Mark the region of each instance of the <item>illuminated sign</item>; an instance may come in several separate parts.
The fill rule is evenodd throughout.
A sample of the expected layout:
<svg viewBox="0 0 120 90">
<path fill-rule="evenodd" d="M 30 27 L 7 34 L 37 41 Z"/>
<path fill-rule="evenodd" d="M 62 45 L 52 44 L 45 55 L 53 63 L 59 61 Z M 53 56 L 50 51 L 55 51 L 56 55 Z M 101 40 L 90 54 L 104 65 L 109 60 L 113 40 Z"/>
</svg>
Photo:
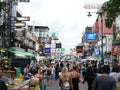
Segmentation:
<svg viewBox="0 0 120 90">
<path fill-rule="evenodd" d="M 15 26 L 22 26 L 20 27 L 24 26 L 22 27 L 26 26 L 26 23 L 22 22 L 23 23 L 15 23 Z"/>
<path fill-rule="evenodd" d="M 30 17 L 26 16 L 27 17 L 17 17 L 17 20 L 20 21 L 30 21 Z"/>
<path fill-rule="evenodd" d="M 93 32 L 86 32 L 85 38 L 88 40 L 96 40 L 97 38 L 97 34 Z"/>
</svg>

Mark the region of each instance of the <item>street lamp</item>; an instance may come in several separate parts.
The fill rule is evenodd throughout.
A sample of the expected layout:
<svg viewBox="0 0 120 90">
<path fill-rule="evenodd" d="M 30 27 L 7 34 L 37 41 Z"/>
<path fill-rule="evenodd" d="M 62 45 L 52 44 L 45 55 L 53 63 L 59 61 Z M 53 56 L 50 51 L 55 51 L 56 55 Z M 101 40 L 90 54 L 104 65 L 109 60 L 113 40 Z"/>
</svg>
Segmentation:
<svg viewBox="0 0 120 90">
<path fill-rule="evenodd" d="M 101 18 L 101 64 L 105 64 L 104 63 L 103 50 L 103 17 L 102 12 L 97 12 L 97 13 Z M 92 16 L 90 12 L 89 12 L 87 16 L 90 16 L 88 17 Z"/>
<path fill-rule="evenodd" d="M 101 19 L 101 64 L 105 63 L 104 62 L 103 53 L 103 19 L 102 12 L 97 13 L 100 15 Z"/>
</svg>

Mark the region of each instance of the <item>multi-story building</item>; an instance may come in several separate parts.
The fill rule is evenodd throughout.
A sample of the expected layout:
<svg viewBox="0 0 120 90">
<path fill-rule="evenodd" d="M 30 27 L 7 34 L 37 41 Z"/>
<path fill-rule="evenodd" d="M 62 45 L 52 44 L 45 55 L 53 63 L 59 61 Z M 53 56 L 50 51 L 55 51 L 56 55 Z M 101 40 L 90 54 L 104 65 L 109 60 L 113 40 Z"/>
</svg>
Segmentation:
<svg viewBox="0 0 120 90">
<path fill-rule="evenodd" d="M 92 51 L 91 55 L 95 56 L 99 56 L 100 59 L 101 57 L 101 53 L 103 53 L 103 58 L 105 59 L 106 57 L 107 59 L 106 54 L 111 52 L 112 45 L 113 35 L 113 28 L 107 28 L 105 25 L 104 18 L 103 14 L 102 16 L 100 15 L 98 15 L 98 19 L 97 17 L 96 21 L 92 27 L 91 32 L 92 32 L 96 33 L 97 37 L 96 40 L 87 40 L 92 42 L 88 42 L 89 44 L 89 50 L 93 50 Z M 87 33 L 84 34 L 82 39 L 84 39 L 81 41 L 86 42 L 85 34 Z"/>
<path fill-rule="evenodd" d="M 45 53 L 45 45 L 48 45 L 49 50 L 50 48 L 50 42 L 49 31 L 49 27 L 47 26 L 40 26 L 28 25 L 29 31 L 30 31 L 36 36 L 38 45 L 39 45 L 39 47 L 37 51 L 40 56 L 45 56 L 45 55 L 50 53 L 51 52 Z"/>
</svg>

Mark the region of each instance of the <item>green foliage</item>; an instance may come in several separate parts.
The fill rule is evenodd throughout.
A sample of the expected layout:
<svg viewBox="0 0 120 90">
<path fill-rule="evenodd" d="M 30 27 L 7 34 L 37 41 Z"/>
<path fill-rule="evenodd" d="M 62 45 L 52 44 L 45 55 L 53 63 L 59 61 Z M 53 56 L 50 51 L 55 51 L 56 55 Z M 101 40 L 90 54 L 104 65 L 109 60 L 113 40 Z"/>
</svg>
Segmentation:
<svg viewBox="0 0 120 90">
<path fill-rule="evenodd" d="M 5 3 L 4 2 L 0 2 L 0 12 L 2 8 L 3 9 L 5 7 Z"/>
<path fill-rule="evenodd" d="M 109 28 L 111 28 L 114 21 L 117 16 L 120 15 L 120 1 L 118 0 L 110 0 L 106 2 L 102 5 L 102 10 L 104 14 L 106 12 L 107 13 L 105 21 L 106 26 Z"/>
<path fill-rule="evenodd" d="M 115 39 L 117 40 L 113 40 L 113 42 L 120 42 L 120 39 Z"/>
</svg>

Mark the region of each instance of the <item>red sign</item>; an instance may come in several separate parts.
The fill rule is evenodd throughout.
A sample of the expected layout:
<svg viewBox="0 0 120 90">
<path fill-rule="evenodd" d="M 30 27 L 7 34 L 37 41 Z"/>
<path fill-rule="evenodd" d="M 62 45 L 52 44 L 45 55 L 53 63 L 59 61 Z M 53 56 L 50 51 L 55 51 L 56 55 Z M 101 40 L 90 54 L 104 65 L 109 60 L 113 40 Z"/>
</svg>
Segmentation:
<svg viewBox="0 0 120 90">
<path fill-rule="evenodd" d="M 77 49 L 77 53 L 83 53 L 83 50 L 81 49 Z"/>
<path fill-rule="evenodd" d="M 116 47 L 112 47 L 111 52 L 112 55 L 116 54 L 115 53 L 114 48 Z"/>
</svg>

